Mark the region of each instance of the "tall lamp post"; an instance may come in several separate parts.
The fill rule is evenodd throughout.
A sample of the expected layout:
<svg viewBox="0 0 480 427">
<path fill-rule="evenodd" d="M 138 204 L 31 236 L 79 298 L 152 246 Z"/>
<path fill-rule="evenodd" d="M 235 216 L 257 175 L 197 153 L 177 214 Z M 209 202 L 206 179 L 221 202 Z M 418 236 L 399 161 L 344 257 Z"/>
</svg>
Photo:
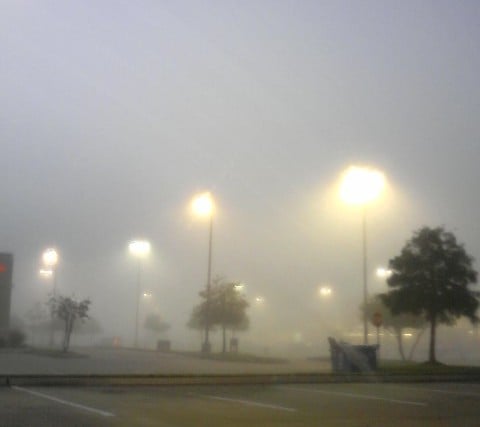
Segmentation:
<svg viewBox="0 0 480 427">
<path fill-rule="evenodd" d="M 50 277 L 52 281 L 52 296 L 54 299 L 56 295 L 57 279 L 57 268 L 59 257 L 57 250 L 53 248 L 48 248 L 43 252 L 42 257 L 42 261 L 45 268 L 40 269 L 40 274 L 44 277 Z M 50 346 L 53 347 L 54 343 L 54 314 L 52 310 L 51 315 L 51 321 L 50 342 Z"/>
<path fill-rule="evenodd" d="M 341 181 L 340 192 L 340 196 L 343 201 L 352 205 L 360 206 L 362 210 L 362 262 L 363 284 L 363 303 L 366 307 L 368 296 L 367 251 L 367 230 L 366 209 L 367 205 L 379 197 L 385 186 L 385 178 L 382 172 L 366 167 L 362 167 L 352 166 L 346 170 Z M 365 345 L 368 344 L 368 320 L 366 312 L 364 310 L 363 321 L 363 333 L 364 337 L 363 341 Z"/>
<path fill-rule="evenodd" d="M 210 321 L 210 301 L 211 281 L 212 259 L 212 249 L 213 227 L 213 221 L 214 203 L 211 194 L 207 192 L 196 196 L 192 202 L 192 208 L 194 213 L 199 216 L 208 218 L 209 222 L 208 256 L 207 267 L 206 299 L 205 333 L 204 340 L 202 346 L 202 353 L 210 353 L 211 347 L 209 339 Z"/>
<path fill-rule="evenodd" d="M 139 309 L 141 293 L 141 260 L 149 254 L 151 249 L 151 246 L 149 242 L 145 240 L 135 240 L 130 242 L 128 247 L 130 254 L 137 258 L 137 270 L 136 293 L 136 303 L 135 318 L 134 341 L 134 347 L 137 348 L 138 344 L 138 327 Z"/>
</svg>

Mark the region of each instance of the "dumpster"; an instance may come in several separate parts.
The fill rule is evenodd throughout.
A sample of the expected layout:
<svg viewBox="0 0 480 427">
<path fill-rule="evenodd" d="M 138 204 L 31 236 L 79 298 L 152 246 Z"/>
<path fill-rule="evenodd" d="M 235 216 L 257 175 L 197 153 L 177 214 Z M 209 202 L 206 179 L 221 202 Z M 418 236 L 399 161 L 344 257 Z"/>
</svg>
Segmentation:
<svg viewBox="0 0 480 427">
<path fill-rule="evenodd" d="M 157 351 L 165 352 L 169 352 L 170 350 L 170 341 L 168 340 L 158 340 L 157 343 Z"/>
<path fill-rule="evenodd" d="M 330 350 L 332 369 L 333 372 L 341 372 L 345 373 L 358 372 L 364 372 L 375 371 L 377 368 L 377 355 L 378 345 L 352 345 L 342 342 L 337 342 L 334 338 L 329 337 Z"/>
</svg>

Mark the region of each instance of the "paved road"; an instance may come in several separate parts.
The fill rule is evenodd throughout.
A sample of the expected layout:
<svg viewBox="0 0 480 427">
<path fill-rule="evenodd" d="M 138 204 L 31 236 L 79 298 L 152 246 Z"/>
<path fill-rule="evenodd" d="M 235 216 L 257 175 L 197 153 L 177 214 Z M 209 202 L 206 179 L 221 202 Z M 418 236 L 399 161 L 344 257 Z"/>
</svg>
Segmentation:
<svg viewBox="0 0 480 427">
<path fill-rule="evenodd" d="M 356 427 L 439 427 L 447 426 L 478 427 L 480 418 L 480 384 L 433 384 L 411 385 L 376 384 L 323 384 L 319 385 L 250 386 L 183 386 L 134 388 L 26 388 L 18 387 L 0 389 L 0 418 L 2 426 L 10 427 L 23 426 L 157 426 L 161 427 L 220 426 L 310 426 L 333 427 L 337 426 Z"/>
<path fill-rule="evenodd" d="M 292 360 L 287 363 L 248 363 L 226 362 L 189 357 L 172 353 L 164 353 L 152 351 L 98 348 L 79 348 L 74 350 L 74 356 L 66 358 L 53 357 L 26 351 L 6 351 L 0 352 L 0 375 L 25 374 L 45 374 L 49 375 L 62 374 L 72 375 L 77 374 L 222 374 L 297 373 L 326 372 L 330 371 L 330 364 L 322 361 Z"/>
</svg>

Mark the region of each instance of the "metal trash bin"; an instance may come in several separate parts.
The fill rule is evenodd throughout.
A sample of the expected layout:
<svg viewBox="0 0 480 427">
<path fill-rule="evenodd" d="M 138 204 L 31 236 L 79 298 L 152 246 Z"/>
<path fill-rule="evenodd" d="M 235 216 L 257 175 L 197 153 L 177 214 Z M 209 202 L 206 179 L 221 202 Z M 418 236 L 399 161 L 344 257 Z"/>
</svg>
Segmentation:
<svg viewBox="0 0 480 427">
<path fill-rule="evenodd" d="M 157 343 L 157 351 L 165 352 L 169 352 L 170 350 L 170 341 L 168 340 L 158 340 Z"/>
<path fill-rule="evenodd" d="M 377 368 L 377 355 L 378 345 L 351 345 L 347 343 L 339 342 L 330 337 L 328 339 L 330 346 L 331 359 L 332 367 L 332 371 L 338 373 L 338 372 L 345 373 L 362 372 L 375 371 Z"/>
</svg>

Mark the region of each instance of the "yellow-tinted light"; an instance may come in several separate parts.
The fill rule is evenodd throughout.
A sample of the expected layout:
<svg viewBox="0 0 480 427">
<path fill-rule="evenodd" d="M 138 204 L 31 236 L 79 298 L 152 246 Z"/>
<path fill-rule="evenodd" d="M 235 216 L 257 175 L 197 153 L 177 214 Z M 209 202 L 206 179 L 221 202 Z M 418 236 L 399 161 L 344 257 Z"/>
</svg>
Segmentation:
<svg viewBox="0 0 480 427">
<path fill-rule="evenodd" d="M 192 202 L 192 209 L 195 214 L 202 216 L 211 216 L 213 212 L 214 206 L 213 200 L 211 194 L 207 192 L 199 195 L 194 198 Z"/>
<path fill-rule="evenodd" d="M 53 276 L 53 270 L 49 269 L 40 269 L 39 272 L 40 276 L 47 278 L 49 278 Z"/>
<path fill-rule="evenodd" d="M 383 173 L 375 169 L 364 167 L 351 166 L 343 175 L 340 187 L 340 196 L 343 201 L 349 204 L 362 205 L 370 202 L 378 198 L 384 189 L 385 185 L 385 178 Z"/>
<path fill-rule="evenodd" d="M 139 257 L 143 257 L 149 254 L 151 249 L 151 246 L 149 242 L 145 240 L 135 240 L 129 243 L 129 252 L 133 255 Z"/>
<path fill-rule="evenodd" d="M 49 248 L 43 253 L 42 257 L 43 263 L 48 267 L 54 267 L 58 262 L 58 253 L 55 249 L 51 248 Z"/>
<path fill-rule="evenodd" d="M 381 267 L 379 268 L 377 268 L 376 273 L 377 277 L 382 278 L 380 279 L 385 279 L 389 278 L 392 274 L 392 270 Z"/>
<path fill-rule="evenodd" d="M 319 286 L 318 292 L 321 297 L 327 297 L 331 296 L 332 292 L 332 289 L 328 286 L 321 286 L 320 288 Z"/>
</svg>

